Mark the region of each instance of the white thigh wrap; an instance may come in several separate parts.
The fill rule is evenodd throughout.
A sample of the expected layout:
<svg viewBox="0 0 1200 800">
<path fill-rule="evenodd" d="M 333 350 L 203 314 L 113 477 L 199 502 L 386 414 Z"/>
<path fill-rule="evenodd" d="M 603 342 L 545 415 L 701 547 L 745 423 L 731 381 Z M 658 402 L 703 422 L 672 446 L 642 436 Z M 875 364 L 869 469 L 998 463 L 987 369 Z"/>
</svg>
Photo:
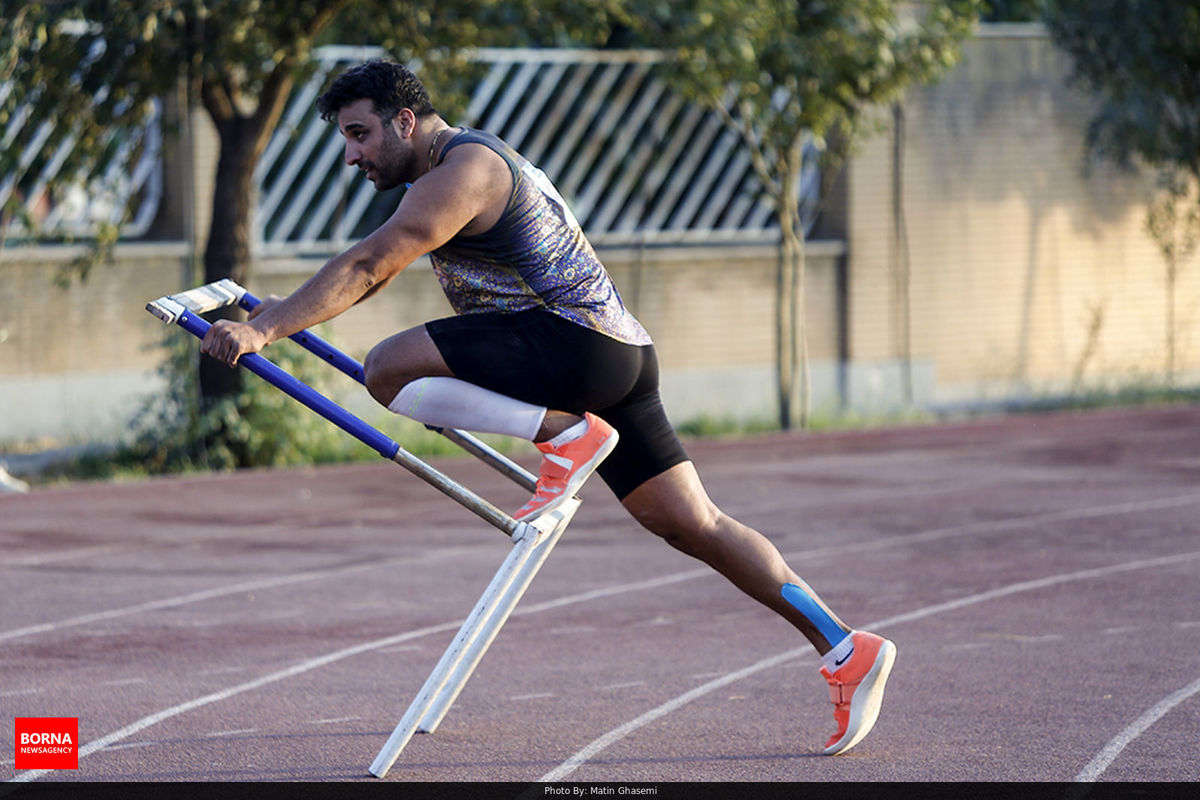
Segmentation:
<svg viewBox="0 0 1200 800">
<path fill-rule="evenodd" d="M 546 411 L 545 407 L 535 406 L 452 377 L 425 377 L 413 381 L 404 386 L 389 405 L 389 410 L 427 425 L 464 430 L 480 433 L 494 433 L 517 437 L 532 441 L 539 431 Z"/>
</svg>

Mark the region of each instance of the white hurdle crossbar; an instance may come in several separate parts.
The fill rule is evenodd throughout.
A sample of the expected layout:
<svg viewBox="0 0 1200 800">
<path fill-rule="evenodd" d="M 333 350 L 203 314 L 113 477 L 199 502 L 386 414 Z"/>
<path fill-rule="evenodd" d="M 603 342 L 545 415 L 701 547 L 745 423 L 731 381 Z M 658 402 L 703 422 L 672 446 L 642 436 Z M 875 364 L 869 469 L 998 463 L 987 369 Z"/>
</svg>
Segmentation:
<svg viewBox="0 0 1200 800">
<path fill-rule="evenodd" d="M 518 603 L 578 509 L 580 500 L 572 497 L 557 509 L 529 522 L 520 522 L 411 454 L 389 438 L 261 356 L 255 353 L 238 359 L 240 364 L 427 482 L 509 536 L 514 546 L 370 767 L 370 774 L 382 778 L 387 774 L 415 732 L 434 733 L 454 703 L 493 640 Z M 249 311 L 261 302 L 235 283 L 227 279 L 149 302 L 146 309 L 166 323 L 176 324 L 201 339 L 211 325 L 198 315 L 235 304 Z M 433 428 L 530 491 L 537 482 L 532 474 L 468 433 L 456 430 Z M 303 331 L 289 338 L 361 382 L 364 378 L 362 365 L 313 334 Z"/>
</svg>

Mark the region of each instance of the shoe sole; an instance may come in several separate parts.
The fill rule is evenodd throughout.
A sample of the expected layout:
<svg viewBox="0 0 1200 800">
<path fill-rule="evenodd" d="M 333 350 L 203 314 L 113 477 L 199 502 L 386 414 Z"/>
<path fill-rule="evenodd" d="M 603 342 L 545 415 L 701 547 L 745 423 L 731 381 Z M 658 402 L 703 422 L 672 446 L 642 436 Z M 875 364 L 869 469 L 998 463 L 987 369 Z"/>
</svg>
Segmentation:
<svg viewBox="0 0 1200 800">
<path fill-rule="evenodd" d="M 865 738 L 875 725 L 881 708 L 885 685 L 895 660 L 896 648 L 891 641 L 885 640 L 872 666 L 856 691 L 852 700 L 846 734 L 836 743 L 825 749 L 825 755 L 836 755 L 846 752 Z M 865 702 L 859 702 L 861 696 Z"/>
<path fill-rule="evenodd" d="M 562 493 L 541 507 L 522 517 L 514 517 L 520 522 L 530 522 L 545 514 L 550 512 L 561 506 L 567 500 L 576 495 L 586 481 L 615 447 L 619 437 L 615 428 L 593 456 L 577 471 L 576 476 Z"/>
</svg>

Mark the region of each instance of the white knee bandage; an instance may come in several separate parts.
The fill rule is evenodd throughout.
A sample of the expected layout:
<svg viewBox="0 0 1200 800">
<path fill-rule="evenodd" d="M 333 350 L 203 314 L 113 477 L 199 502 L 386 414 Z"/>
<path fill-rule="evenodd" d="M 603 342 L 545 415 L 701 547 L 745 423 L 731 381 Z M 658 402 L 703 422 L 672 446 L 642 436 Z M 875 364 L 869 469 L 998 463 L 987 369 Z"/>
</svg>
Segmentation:
<svg viewBox="0 0 1200 800">
<path fill-rule="evenodd" d="M 539 431 L 546 411 L 545 407 L 535 406 L 452 377 L 425 377 L 413 381 L 404 386 L 389 405 L 389 410 L 427 425 L 485 433 L 495 433 L 517 437 L 532 441 Z"/>
</svg>

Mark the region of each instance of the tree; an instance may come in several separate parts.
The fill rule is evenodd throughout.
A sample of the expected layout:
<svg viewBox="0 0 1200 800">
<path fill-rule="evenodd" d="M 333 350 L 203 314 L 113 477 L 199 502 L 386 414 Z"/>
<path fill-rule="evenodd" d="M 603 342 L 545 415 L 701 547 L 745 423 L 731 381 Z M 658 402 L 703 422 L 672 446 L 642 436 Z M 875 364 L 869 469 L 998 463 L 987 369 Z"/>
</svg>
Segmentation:
<svg viewBox="0 0 1200 800">
<path fill-rule="evenodd" d="M 987 0 L 982 18 L 983 22 L 1033 22 L 1037 20 L 1045 0 Z"/>
<path fill-rule="evenodd" d="M 345 43 L 381 45 L 399 60 L 421 59 L 424 80 L 439 89 L 465 46 L 524 43 L 531 40 L 592 42 L 607 31 L 603 9 L 557 0 L 543 4 L 528 0 L 500 4 L 491 0 L 414 0 L 403 4 L 386 0 L 83 0 L 2 0 L 0 43 L 0 133 L 19 114 L 31 122 L 12 126 L 14 136 L 0 147 L 0 178 L 27 183 L 43 164 L 22 159 L 22 153 L 66 154 L 58 174 L 88 176 L 104 168 L 115 155 L 114 142 L 146 123 L 157 100 L 177 94 L 182 80 L 185 107 L 202 106 L 217 130 L 219 150 L 209 235 L 203 250 L 203 282 L 227 278 L 245 284 L 250 275 L 254 171 L 280 117 L 291 89 L 310 67 L 312 50 L 333 29 Z M 241 373 L 203 358 L 200 369 L 201 394 L 208 405 L 240 392 Z M 4 217 L 14 214 L 14 204 L 5 205 Z M 104 241 L 115 242 L 115 231 L 108 231 Z"/>
<path fill-rule="evenodd" d="M 1147 211 L 1146 229 L 1158 248 L 1163 259 L 1165 284 L 1165 374 L 1168 385 L 1174 385 L 1177 362 L 1177 287 L 1183 261 L 1195 253 L 1200 240 L 1200 199 L 1195 196 L 1200 185 L 1194 180 L 1187 180 L 1181 170 L 1163 172 L 1159 179 L 1163 190 Z"/>
<path fill-rule="evenodd" d="M 1044 15 L 1052 39 L 1073 59 L 1072 80 L 1098 96 L 1099 105 L 1088 127 L 1086 145 L 1089 153 L 1131 170 L 1144 167 L 1156 171 L 1164 193 L 1149 208 L 1145 226 L 1162 254 L 1165 268 L 1166 312 L 1166 374 L 1173 381 L 1176 355 L 1175 293 L 1181 262 L 1194 252 L 1200 233 L 1200 0 L 1174 0 L 1168 4 L 1151 0 L 1047 0 Z"/>
<path fill-rule="evenodd" d="M 807 343 L 804 318 L 805 236 L 798 196 L 799 179 L 809 158 L 819 158 L 827 176 L 823 181 L 822 201 L 861 136 L 869 129 L 869 111 L 900 96 L 911 85 L 932 80 L 957 60 L 961 45 L 977 20 L 982 3 L 972 0 L 898 4 L 888 0 L 700 0 L 685 4 L 662 2 L 631 11 L 634 27 L 673 56 L 672 84 L 687 97 L 715 111 L 744 141 L 762 189 L 776 207 L 781 237 L 777 314 L 777 369 L 780 422 L 785 429 L 792 425 L 794 383 L 801 381 L 800 427 L 807 427 L 810 410 Z"/>
</svg>

